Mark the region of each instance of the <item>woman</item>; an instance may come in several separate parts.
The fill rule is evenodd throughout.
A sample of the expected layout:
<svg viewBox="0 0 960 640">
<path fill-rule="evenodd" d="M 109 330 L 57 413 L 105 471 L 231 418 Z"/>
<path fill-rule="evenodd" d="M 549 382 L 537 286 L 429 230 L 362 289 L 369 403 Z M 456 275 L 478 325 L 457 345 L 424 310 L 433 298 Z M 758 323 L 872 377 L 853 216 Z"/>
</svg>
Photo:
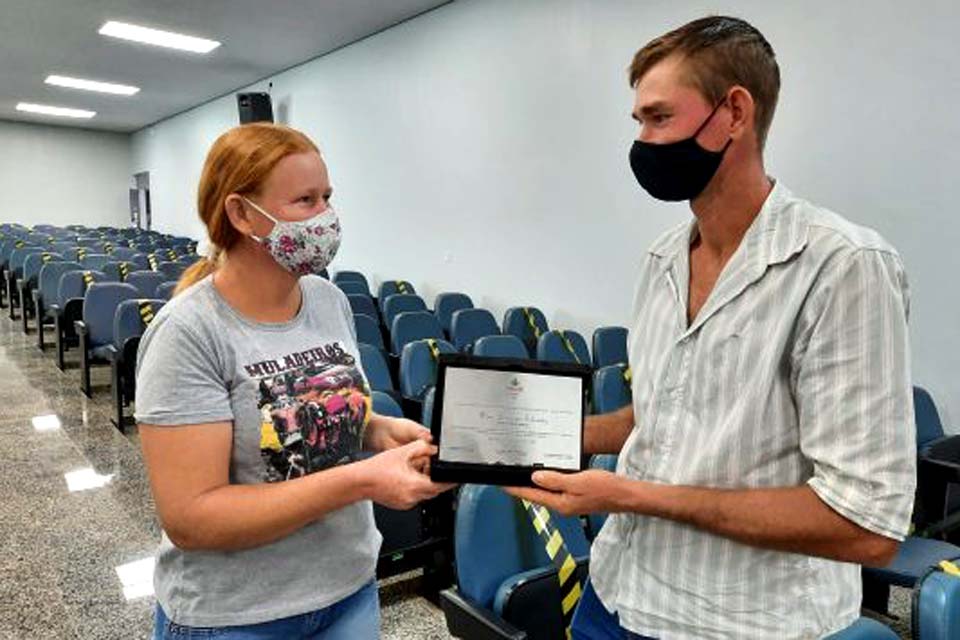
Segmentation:
<svg viewBox="0 0 960 640">
<path fill-rule="evenodd" d="M 372 414 L 369 388 L 361 372 L 350 307 L 341 291 L 315 274 L 326 268 L 340 244 L 340 225 L 329 203 L 332 192 L 325 166 L 315 145 L 303 134 L 283 126 L 258 123 L 234 128 L 216 140 L 205 162 L 198 193 L 199 212 L 211 242 L 210 255 L 184 273 L 175 297 L 157 316 L 142 339 L 138 372 L 137 416 L 144 457 L 164 534 L 154 574 L 157 599 L 155 638 L 199 637 L 238 638 L 373 638 L 378 636 L 379 610 L 374 574 L 381 538 L 374 525 L 371 501 L 405 510 L 449 487 L 432 483 L 424 472 L 434 451 L 428 431 L 414 422 Z M 324 406 L 324 412 L 305 410 L 309 402 Z M 361 459 L 360 448 L 381 453 Z M 310 416 L 327 421 L 323 425 L 311 424 Z M 314 436 L 321 427 L 323 442 Z"/>
</svg>

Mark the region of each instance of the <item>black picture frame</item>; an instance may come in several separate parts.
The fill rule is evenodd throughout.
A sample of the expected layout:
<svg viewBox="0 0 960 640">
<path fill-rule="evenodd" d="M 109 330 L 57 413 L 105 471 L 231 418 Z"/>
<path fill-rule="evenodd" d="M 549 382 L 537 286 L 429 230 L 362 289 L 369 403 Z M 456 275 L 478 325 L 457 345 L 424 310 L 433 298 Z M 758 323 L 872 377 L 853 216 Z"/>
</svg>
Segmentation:
<svg viewBox="0 0 960 640">
<path fill-rule="evenodd" d="M 434 443 L 438 448 L 438 453 L 430 459 L 430 478 L 438 482 L 466 483 L 508 486 L 533 486 L 531 475 L 538 470 L 551 470 L 570 473 L 583 470 L 583 428 L 592 377 L 592 369 L 588 366 L 579 364 L 553 363 L 531 360 L 481 357 L 462 354 L 440 354 L 438 361 L 437 378 L 431 428 Z M 439 453 L 442 447 L 442 422 L 447 370 L 451 367 L 577 378 L 581 380 L 580 404 L 581 408 L 581 420 L 578 469 L 567 469 L 544 466 L 521 466 L 441 461 Z"/>
</svg>

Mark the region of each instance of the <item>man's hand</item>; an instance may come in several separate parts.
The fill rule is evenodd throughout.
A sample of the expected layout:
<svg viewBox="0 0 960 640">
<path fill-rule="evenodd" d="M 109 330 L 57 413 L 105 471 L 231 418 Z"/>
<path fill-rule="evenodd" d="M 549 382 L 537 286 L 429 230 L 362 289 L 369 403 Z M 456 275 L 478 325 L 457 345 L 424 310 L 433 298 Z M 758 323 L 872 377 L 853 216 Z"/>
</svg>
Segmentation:
<svg viewBox="0 0 960 640">
<path fill-rule="evenodd" d="M 678 522 L 755 547 L 815 556 L 874 567 L 887 566 L 897 552 L 898 544 L 895 540 L 865 529 L 831 508 L 808 486 L 748 489 L 723 489 L 657 484 L 634 480 L 597 469 L 568 475 L 549 471 L 536 472 L 532 478 L 539 488 L 507 488 L 510 495 L 543 505 L 563 515 L 581 515 L 594 512 L 629 512 Z"/>
<path fill-rule="evenodd" d="M 542 505 L 565 516 L 580 515 L 597 512 L 615 512 L 624 510 L 626 502 L 626 479 L 610 472 L 601 470 L 589 470 L 573 474 L 567 474 L 551 471 L 536 471 L 531 478 L 539 488 L 511 487 L 504 489 L 512 496 Z"/>
<path fill-rule="evenodd" d="M 402 418 L 395 418 L 379 415 L 375 415 L 368 424 L 364 439 L 365 448 L 374 451 L 384 451 L 401 446 L 417 440 L 422 440 L 427 443 L 432 442 L 432 436 L 429 430 L 414 421 Z"/>
</svg>

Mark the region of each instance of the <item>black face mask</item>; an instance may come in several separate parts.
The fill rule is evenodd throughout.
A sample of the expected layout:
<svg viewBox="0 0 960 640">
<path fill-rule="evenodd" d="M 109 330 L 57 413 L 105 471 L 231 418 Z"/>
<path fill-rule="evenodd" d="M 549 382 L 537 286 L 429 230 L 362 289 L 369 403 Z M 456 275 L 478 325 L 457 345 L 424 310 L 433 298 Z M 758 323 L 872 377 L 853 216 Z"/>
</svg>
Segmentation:
<svg viewBox="0 0 960 640">
<path fill-rule="evenodd" d="M 728 141 L 722 150 L 714 152 L 704 149 L 695 140 L 726 100 L 722 100 L 691 137 L 676 142 L 664 144 L 653 144 L 635 140 L 629 154 L 630 165 L 639 184 L 653 197 L 665 201 L 682 201 L 694 199 L 704 190 L 718 169 L 724 154 L 733 139 Z"/>
</svg>

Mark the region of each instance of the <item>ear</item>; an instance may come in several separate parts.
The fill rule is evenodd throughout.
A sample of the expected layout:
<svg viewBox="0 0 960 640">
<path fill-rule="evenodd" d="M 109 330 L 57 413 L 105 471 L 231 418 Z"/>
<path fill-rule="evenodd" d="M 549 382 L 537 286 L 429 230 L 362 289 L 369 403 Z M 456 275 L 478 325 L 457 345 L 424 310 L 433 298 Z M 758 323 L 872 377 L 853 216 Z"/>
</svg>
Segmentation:
<svg viewBox="0 0 960 640">
<path fill-rule="evenodd" d="M 755 103 L 751 94 L 746 88 L 736 85 L 728 93 L 727 100 L 732 117 L 730 125 L 730 137 L 735 140 L 748 136 L 755 136 Z"/>
<path fill-rule="evenodd" d="M 253 214 L 244 201 L 242 197 L 235 193 L 228 195 L 224 202 L 224 209 L 233 227 L 240 233 L 245 236 L 249 236 L 256 233 Z"/>
</svg>

